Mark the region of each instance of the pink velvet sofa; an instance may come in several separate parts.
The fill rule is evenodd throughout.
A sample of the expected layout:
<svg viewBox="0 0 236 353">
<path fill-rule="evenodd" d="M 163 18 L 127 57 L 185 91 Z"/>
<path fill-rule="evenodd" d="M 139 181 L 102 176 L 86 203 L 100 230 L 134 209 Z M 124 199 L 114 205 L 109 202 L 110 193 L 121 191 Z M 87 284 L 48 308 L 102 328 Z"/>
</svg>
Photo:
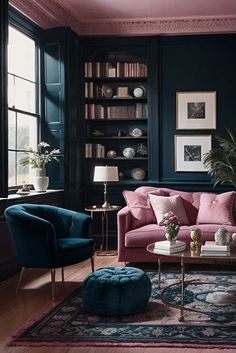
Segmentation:
<svg viewBox="0 0 236 353">
<path fill-rule="evenodd" d="M 147 252 L 146 249 L 147 245 L 156 241 L 165 240 L 164 227 L 157 224 L 157 219 L 150 203 L 150 198 L 147 194 L 161 195 L 169 198 L 178 195 L 180 196 L 187 218 L 186 224 L 181 224 L 178 239 L 188 243 L 191 241 L 190 236 L 191 229 L 195 227 L 200 228 L 202 232 L 202 241 L 209 240 L 214 240 L 214 234 L 216 230 L 223 226 L 232 234 L 236 232 L 235 211 L 235 191 L 219 194 L 200 192 L 186 192 L 166 188 L 144 187 L 138 187 L 135 191 L 124 191 L 123 194 L 127 202 L 127 206 L 121 209 L 117 215 L 118 237 L 118 261 L 123 262 L 157 262 L 156 256 Z M 173 261 L 173 258 L 165 257 L 164 261 Z"/>
</svg>

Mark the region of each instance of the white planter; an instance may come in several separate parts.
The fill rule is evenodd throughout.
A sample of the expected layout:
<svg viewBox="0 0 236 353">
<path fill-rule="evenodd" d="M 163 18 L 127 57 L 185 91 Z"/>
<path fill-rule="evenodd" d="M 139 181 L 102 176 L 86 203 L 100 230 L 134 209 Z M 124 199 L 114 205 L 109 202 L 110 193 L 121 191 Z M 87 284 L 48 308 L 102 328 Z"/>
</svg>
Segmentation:
<svg viewBox="0 0 236 353">
<path fill-rule="evenodd" d="M 39 177 L 35 176 L 34 178 L 33 176 L 33 184 L 35 191 L 40 192 L 45 192 L 47 190 L 49 183 L 49 177 L 45 176 L 46 177 Z"/>
<path fill-rule="evenodd" d="M 36 192 L 44 192 L 47 190 L 49 183 L 49 177 L 46 176 L 46 170 L 45 168 L 43 169 L 36 169 L 35 171 L 35 175 L 33 178 L 33 185 Z"/>
</svg>

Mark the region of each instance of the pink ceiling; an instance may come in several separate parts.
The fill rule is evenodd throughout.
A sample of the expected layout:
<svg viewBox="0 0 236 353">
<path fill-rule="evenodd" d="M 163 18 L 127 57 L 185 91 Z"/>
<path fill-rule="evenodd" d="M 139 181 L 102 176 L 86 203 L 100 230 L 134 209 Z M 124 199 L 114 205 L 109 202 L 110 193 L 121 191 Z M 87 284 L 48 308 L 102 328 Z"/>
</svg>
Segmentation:
<svg viewBox="0 0 236 353">
<path fill-rule="evenodd" d="M 117 0 L 119 1 L 111 0 L 10 0 L 10 3 L 42 27 L 47 28 L 58 26 L 70 26 L 77 34 L 89 35 L 100 34 L 119 35 L 123 35 L 186 34 L 211 33 L 225 33 L 236 32 L 236 0 Z"/>
</svg>

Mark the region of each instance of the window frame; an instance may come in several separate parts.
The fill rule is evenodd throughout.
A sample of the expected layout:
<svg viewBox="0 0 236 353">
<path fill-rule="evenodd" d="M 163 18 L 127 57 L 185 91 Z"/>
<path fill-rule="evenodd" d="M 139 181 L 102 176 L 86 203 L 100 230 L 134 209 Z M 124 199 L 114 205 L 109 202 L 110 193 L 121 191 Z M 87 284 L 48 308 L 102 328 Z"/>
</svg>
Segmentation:
<svg viewBox="0 0 236 353">
<path fill-rule="evenodd" d="M 30 20 L 20 13 L 14 8 L 10 6 L 9 11 L 8 26 L 11 26 L 22 33 L 34 40 L 36 45 L 35 60 L 36 75 L 35 79 L 36 89 L 35 91 L 36 95 L 36 111 L 37 112 L 33 113 L 15 108 L 9 107 L 7 111 L 12 111 L 17 114 L 22 113 L 26 115 L 30 115 L 35 117 L 38 119 L 37 126 L 38 124 L 37 134 L 37 138 L 38 142 L 42 133 L 41 128 L 42 130 L 41 105 L 41 66 L 40 68 L 41 63 L 40 56 L 41 58 L 42 36 L 42 29 L 35 24 Z M 9 187 L 8 168 L 8 162 L 7 165 L 7 173 L 8 194 L 15 193 L 19 186 L 19 185 Z M 10 150 L 15 150 L 9 148 L 8 142 L 6 147 L 7 151 L 7 155 Z M 10 73 L 7 69 L 7 75 Z M 7 116 L 7 122 L 8 120 L 8 114 Z M 8 50 L 8 48 L 5 49 Z"/>
</svg>

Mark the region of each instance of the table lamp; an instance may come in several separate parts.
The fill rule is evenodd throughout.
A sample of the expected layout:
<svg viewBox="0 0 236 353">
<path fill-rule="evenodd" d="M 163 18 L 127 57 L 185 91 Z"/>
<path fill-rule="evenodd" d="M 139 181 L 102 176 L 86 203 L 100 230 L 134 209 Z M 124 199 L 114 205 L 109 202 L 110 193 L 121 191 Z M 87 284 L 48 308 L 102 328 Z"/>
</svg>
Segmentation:
<svg viewBox="0 0 236 353">
<path fill-rule="evenodd" d="M 104 184 L 104 202 L 102 206 L 104 208 L 110 207 L 109 206 L 108 200 L 107 183 L 110 182 L 115 182 L 119 181 L 118 172 L 118 167 L 116 166 L 95 166 L 94 171 L 94 176 L 93 181 L 96 182 L 103 182 Z"/>
</svg>

